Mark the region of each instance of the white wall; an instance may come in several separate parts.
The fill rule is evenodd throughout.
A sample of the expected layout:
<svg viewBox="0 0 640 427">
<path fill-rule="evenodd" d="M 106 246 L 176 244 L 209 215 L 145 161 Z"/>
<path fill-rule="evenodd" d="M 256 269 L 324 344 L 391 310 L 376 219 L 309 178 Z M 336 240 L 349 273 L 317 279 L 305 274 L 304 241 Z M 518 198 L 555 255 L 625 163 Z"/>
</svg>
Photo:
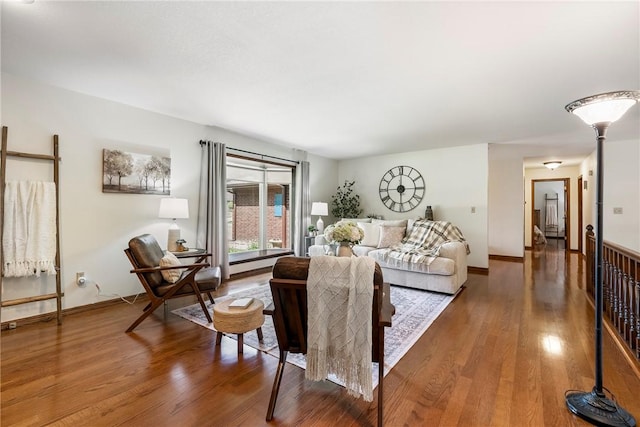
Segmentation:
<svg viewBox="0 0 640 427">
<path fill-rule="evenodd" d="M 640 140 L 632 141 L 617 141 L 612 137 L 616 134 L 611 133 L 603 147 L 604 169 L 603 220 L 603 239 L 640 253 L 640 168 L 638 167 L 640 158 Z M 593 195 L 593 212 L 595 212 L 595 180 L 594 178 Z M 613 214 L 614 208 L 622 208 L 622 214 Z"/>
<path fill-rule="evenodd" d="M 198 141 L 202 139 L 221 141 L 231 147 L 251 150 L 290 159 L 301 155 L 297 151 L 219 129 L 177 119 L 101 99 L 38 83 L 2 73 L 2 125 L 9 127 L 9 150 L 29 152 L 51 153 L 52 134 L 58 134 L 60 139 L 60 212 L 62 272 L 61 279 L 65 296 L 62 307 L 67 308 L 95 303 L 114 297 L 98 297 L 94 283 L 98 283 L 105 294 L 132 295 L 143 291 L 137 279 L 129 273 L 131 267 L 123 251 L 131 237 L 143 233 L 156 235 L 161 246 L 166 245 L 167 221 L 156 217 L 160 196 L 102 193 L 102 149 L 148 150 L 169 149 L 172 161 L 172 196 L 189 198 L 191 219 L 179 221 L 182 233 L 188 244 L 195 242 L 197 202 L 201 151 Z M 311 164 L 312 200 L 325 198 L 334 191 L 337 162 L 309 155 Z M 2 292 L 4 300 L 55 291 L 54 278 L 3 279 Z M 51 180 L 50 166 L 11 158 L 7 167 L 7 180 L 28 179 Z M 1 321 L 6 321 L 55 311 L 55 300 L 3 308 Z M 84 289 L 75 285 L 75 272 L 83 271 L 91 282 Z M 327 176 L 323 170 L 334 171 Z"/>
<path fill-rule="evenodd" d="M 488 204 L 490 208 L 488 219 L 488 250 L 490 255 L 524 257 L 524 183 L 523 160 L 524 156 L 521 147 L 517 146 L 497 144 L 490 144 L 488 151 L 489 174 L 488 195 Z"/>
<path fill-rule="evenodd" d="M 640 164 L 640 141 L 627 140 L 622 142 L 611 138 L 606 140 L 603 147 L 604 169 L 603 220 L 603 237 L 605 241 L 612 242 L 640 253 L 640 170 L 637 165 Z M 595 227 L 596 215 L 596 193 L 597 166 L 596 151 L 582 162 L 580 166 L 580 173 L 587 182 L 587 189 L 583 191 L 583 219 L 585 228 L 589 224 Z M 620 207 L 624 210 L 622 214 L 613 214 L 613 207 Z"/>
<path fill-rule="evenodd" d="M 339 183 L 354 180 L 354 191 L 361 196 L 361 206 L 364 210 L 364 214 L 374 214 L 383 215 L 385 219 L 416 218 L 423 215 L 427 205 L 432 205 L 435 220 L 447 220 L 460 228 L 470 246 L 469 266 L 488 268 L 487 237 L 487 217 L 488 213 L 487 194 L 488 171 L 487 166 L 487 144 L 401 153 L 339 161 Z M 426 183 L 426 193 L 421 203 L 410 213 L 395 213 L 385 207 L 380 199 L 378 190 L 380 181 L 384 173 L 393 167 L 403 165 L 414 167 L 421 173 Z M 475 207 L 475 213 L 471 213 L 471 207 Z"/>
</svg>

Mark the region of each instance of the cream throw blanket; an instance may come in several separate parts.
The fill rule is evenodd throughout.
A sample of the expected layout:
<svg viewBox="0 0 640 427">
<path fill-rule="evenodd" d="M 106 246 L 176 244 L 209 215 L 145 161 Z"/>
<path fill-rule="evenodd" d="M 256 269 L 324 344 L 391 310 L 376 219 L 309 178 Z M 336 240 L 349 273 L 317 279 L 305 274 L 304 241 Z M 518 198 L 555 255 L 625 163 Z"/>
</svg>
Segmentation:
<svg viewBox="0 0 640 427">
<path fill-rule="evenodd" d="M 356 397 L 362 396 L 365 401 L 373 401 L 372 372 L 372 319 L 373 281 L 375 262 L 371 257 L 341 257 L 320 256 L 311 258 L 307 283 L 308 316 L 307 359 L 305 377 L 310 380 L 317 381 L 326 379 L 328 374 L 333 374 L 344 383 L 349 394 Z"/>
<path fill-rule="evenodd" d="M 4 232 L 2 238 L 4 261 L 3 271 L 5 277 L 39 276 L 42 271 L 48 274 L 56 274 L 55 266 L 56 244 L 56 189 L 54 182 L 11 181 L 6 183 L 5 192 Z"/>
</svg>

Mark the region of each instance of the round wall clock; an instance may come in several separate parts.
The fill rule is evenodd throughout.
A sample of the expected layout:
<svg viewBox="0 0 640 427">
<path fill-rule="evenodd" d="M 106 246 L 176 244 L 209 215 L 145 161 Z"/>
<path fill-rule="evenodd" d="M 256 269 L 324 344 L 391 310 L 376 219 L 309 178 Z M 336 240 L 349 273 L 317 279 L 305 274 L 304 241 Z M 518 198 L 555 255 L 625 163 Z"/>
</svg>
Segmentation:
<svg viewBox="0 0 640 427">
<path fill-rule="evenodd" d="M 424 196 L 425 190 L 425 182 L 422 176 L 417 170 L 412 167 L 406 166 L 397 166 L 392 168 L 384 174 L 380 182 L 379 189 L 380 198 L 385 206 L 391 210 L 397 212 L 406 212 L 411 210 L 418 206 Z"/>
</svg>

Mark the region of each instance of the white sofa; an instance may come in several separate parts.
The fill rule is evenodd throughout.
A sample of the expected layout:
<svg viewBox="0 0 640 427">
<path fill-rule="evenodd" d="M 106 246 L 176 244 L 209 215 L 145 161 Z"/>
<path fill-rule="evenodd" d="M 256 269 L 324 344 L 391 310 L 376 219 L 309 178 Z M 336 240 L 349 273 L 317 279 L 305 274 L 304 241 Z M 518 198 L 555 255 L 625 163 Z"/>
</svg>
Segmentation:
<svg viewBox="0 0 640 427">
<path fill-rule="evenodd" d="M 368 219 L 354 219 L 365 232 L 365 237 L 361 244 L 352 247 L 356 256 L 369 256 L 375 259 L 382 269 L 385 282 L 396 285 L 449 294 L 456 294 L 467 279 L 467 247 L 464 242 L 454 241 L 444 243 L 440 249 L 439 256 L 429 264 L 406 262 L 387 257 L 389 246 L 399 243 L 399 239 L 410 233 L 414 220 L 374 220 Z M 330 248 L 322 236 L 317 236 L 315 244 L 309 248 L 309 256 L 325 255 Z M 398 237 L 401 231 L 402 237 Z"/>
</svg>

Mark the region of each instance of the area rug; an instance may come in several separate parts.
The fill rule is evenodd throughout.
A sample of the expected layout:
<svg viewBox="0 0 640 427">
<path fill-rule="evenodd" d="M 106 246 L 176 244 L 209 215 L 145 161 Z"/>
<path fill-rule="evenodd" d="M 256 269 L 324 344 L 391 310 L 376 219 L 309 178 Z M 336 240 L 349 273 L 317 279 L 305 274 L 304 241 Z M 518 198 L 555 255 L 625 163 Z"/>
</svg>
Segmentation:
<svg viewBox="0 0 640 427">
<path fill-rule="evenodd" d="M 391 286 L 391 302 L 396 307 L 396 312 L 392 319 L 392 327 L 385 329 L 385 360 L 384 374 L 386 375 L 409 350 L 453 299 L 453 296 L 395 286 Z M 251 332 L 244 334 L 244 344 L 265 352 L 277 358 L 279 354 L 275 332 L 271 316 L 265 316 L 265 323 L 262 328 L 264 338 L 262 343 L 258 341 L 257 333 Z M 272 301 L 271 291 L 268 285 L 263 285 L 215 299 L 219 302 L 233 298 L 253 297 L 262 300 L 266 308 Z M 172 313 L 214 331 L 213 323 L 208 323 L 199 304 L 196 304 L 173 310 Z M 289 354 L 286 361 L 304 369 L 306 365 L 305 356 L 300 354 Z M 375 362 L 373 368 L 373 383 L 375 388 L 378 381 L 378 367 Z M 213 318 L 212 305 L 207 301 L 207 306 Z M 230 338 L 237 339 L 236 334 L 224 334 Z M 332 378 L 328 378 L 334 382 L 339 382 Z"/>
</svg>

